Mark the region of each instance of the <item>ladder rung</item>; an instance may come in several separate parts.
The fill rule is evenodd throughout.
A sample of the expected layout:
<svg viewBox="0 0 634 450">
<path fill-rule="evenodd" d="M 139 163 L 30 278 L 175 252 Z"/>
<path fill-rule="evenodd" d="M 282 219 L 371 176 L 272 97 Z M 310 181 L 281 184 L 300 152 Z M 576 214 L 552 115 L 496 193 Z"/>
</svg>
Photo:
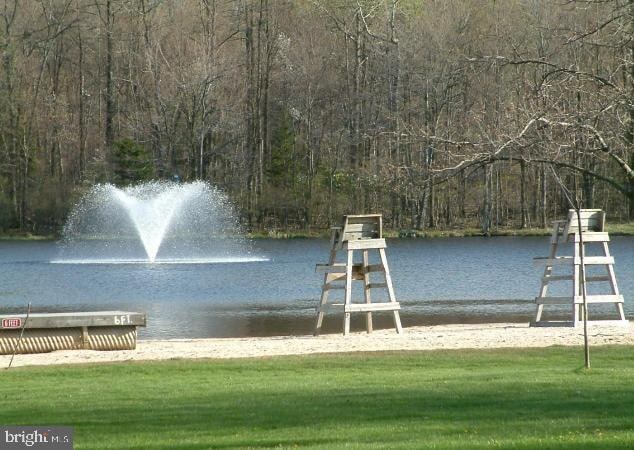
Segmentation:
<svg viewBox="0 0 634 450">
<path fill-rule="evenodd" d="M 536 297 L 535 299 L 535 303 L 538 304 L 548 304 L 552 305 L 559 304 L 571 304 L 573 300 L 571 296 L 563 296 L 561 297 Z"/>
<path fill-rule="evenodd" d="M 586 297 L 587 303 L 623 303 L 624 300 L 622 295 L 587 295 Z M 559 304 L 571 304 L 573 301 L 573 297 L 569 296 L 564 296 L 560 297 L 535 297 L 535 303 L 540 304 L 548 304 L 552 305 Z M 583 296 L 574 296 L 574 304 L 583 304 Z"/>
<path fill-rule="evenodd" d="M 331 265 L 329 264 L 317 264 L 315 270 L 316 272 L 321 273 L 346 273 L 347 268 L 347 264 L 343 263 L 336 263 Z M 355 263 L 357 264 L 353 264 L 353 270 L 359 271 L 364 265 L 360 263 Z"/>
<path fill-rule="evenodd" d="M 623 303 L 624 299 L 622 295 L 587 295 L 586 298 L 587 303 Z M 583 304 L 583 296 L 575 296 L 575 304 Z"/>
<path fill-rule="evenodd" d="M 573 280 L 573 276 L 571 275 L 550 275 L 542 277 L 542 281 L 546 282 L 547 281 L 549 282 L 554 281 Z"/>
<path fill-rule="evenodd" d="M 347 264 L 343 263 L 336 263 L 332 265 L 328 264 L 317 264 L 314 272 L 321 273 L 342 274 L 346 273 Z M 383 265 L 379 264 L 365 266 L 361 263 L 353 263 L 353 269 L 356 273 L 361 274 L 373 272 L 384 272 L 385 270 Z"/>
<path fill-rule="evenodd" d="M 346 265 L 342 263 L 336 263 L 331 265 L 329 264 L 317 264 L 315 268 L 315 271 L 319 273 L 345 273 L 346 271 Z"/>
<path fill-rule="evenodd" d="M 546 257 L 539 257 L 533 258 L 534 265 L 545 265 L 549 266 L 558 265 L 564 265 L 568 264 L 569 266 L 572 262 L 573 258 L 572 256 L 563 256 L 559 257 L 552 258 Z"/>
<path fill-rule="evenodd" d="M 346 286 L 344 285 L 337 285 L 330 283 L 326 283 L 324 286 L 323 290 L 328 290 L 345 289 Z"/>
<path fill-rule="evenodd" d="M 385 239 L 380 238 L 378 239 L 370 239 L 350 240 L 344 243 L 346 244 L 348 250 L 360 250 L 379 249 L 386 248 L 386 244 Z"/>
<path fill-rule="evenodd" d="M 584 232 L 583 237 L 584 243 L 599 242 L 610 242 L 609 234 L 606 232 Z M 578 233 L 574 233 L 574 237 L 571 233 L 569 236 L 564 236 L 560 234 L 556 237 L 551 237 L 551 244 L 564 244 L 574 242 L 578 243 L 580 239 Z"/>
<path fill-rule="evenodd" d="M 327 276 L 327 282 L 338 281 L 345 281 L 346 277 L 346 272 L 341 272 L 343 273 L 328 273 Z"/>
<path fill-rule="evenodd" d="M 326 312 L 332 311 L 357 312 L 389 311 L 401 310 L 399 302 L 385 302 L 383 303 L 352 303 L 348 305 L 341 303 L 328 303 L 316 309 L 319 311 Z"/>
<path fill-rule="evenodd" d="M 581 257 L 561 256 L 553 259 L 546 257 L 533 258 L 534 264 L 539 265 L 553 266 L 558 265 L 581 265 Z M 584 265 L 614 265 L 614 258 L 611 256 L 586 256 L 584 259 Z"/>
<path fill-rule="evenodd" d="M 586 278 L 586 282 L 600 282 L 611 281 L 610 277 L 608 276 L 587 276 Z"/>
<path fill-rule="evenodd" d="M 383 282 L 384 283 L 369 283 L 368 286 L 369 289 L 376 288 L 386 288 L 388 287 L 387 283 Z"/>
<path fill-rule="evenodd" d="M 584 243 L 589 242 L 610 242 L 609 234 L 606 232 L 583 232 L 583 239 Z M 577 243 L 580 241 L 580 237 L 578 233 L 574 233 L 574 237 L 572 240 L 568 236 L 569 241 L 573 241 Z"/>
<path fill-rule="evenodd" d="M 400 310 L 400 306 L 398 302 L 388 302 L 384 303 L 354 303 L 345 305 L 344 312 L 360 312 L 383 311 L 389 311 Z"/>
<path fill-rule="evenodd" d="M 317 308 L 317 311 L 325 312 L 334 311 L 343 311 L 344 309 L 344 304 L 342 303 L 327 303 Z"/>
<path fill-rule="evenodd" d="M 614 265 L 614 258 L 611 256 L 585 256 L 584 259 L 584 265 Z M 581 258 L 577 257 L 575 260 L 575 265 L 581 265 Z"/>
<path fill-rule="evenodd" d="M 572 280 L 575 278 L 571 275 L 551 275 L 542 277 L 542 281 L 547 282 L 555 281 Z M 610 281 L 610 276 L 586 276 L 586 282 L 595 282 Z"/>
</svg>

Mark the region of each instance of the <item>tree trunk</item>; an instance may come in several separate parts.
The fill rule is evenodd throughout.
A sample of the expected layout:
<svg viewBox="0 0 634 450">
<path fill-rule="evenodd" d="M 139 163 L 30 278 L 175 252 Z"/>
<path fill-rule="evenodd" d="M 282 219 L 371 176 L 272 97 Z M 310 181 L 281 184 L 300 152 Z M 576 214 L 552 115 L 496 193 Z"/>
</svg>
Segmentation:
<svg viewBox="0 0 634 450">
<path fill-rule="evenodd" d="M 86 167 L 86 148 L 85 101 L 84 56 L 84 52 L 82 35 L 81 24 L 78 28 L 78 50 L 79 54 L 78 67 L 78 96 L 79 108 L 78 117 L 79 139 L 78 145 L 79 149 L 79 163 L 78 180 L 82 180 Z"/>
<path fill-rule="evenodd" d="M 467 184 L 467 180 L 464 171 L 461 171 L 459 175 L 459 197 L 458 201 L 459 203 L 459 216 L 463 221 L 466 217 L 466 205 L 465 207 L 466 200 Z"/>
<path fill-rule="evenodd" d="M 521 223 L 520 227 L 523 229 L 528 227 L 528 208 L 526 198 L 526 189 L 527 185 L 526 180 L 526 163 L 523 159 L 520 162 L 521 179 L 520 180 L 520 197 L 521 219 Z"/>
<path fill-rule="evenodd" d="M 546 228 L 547 214 L 547 188 L 546 175 L 545 164 L 542 163 L 540 166 L 540 219 L 540 228 Z"/>
<path fill-rule="evenodd" d="M 259 134 L 257 129 L 258 125 L 258 121 L 256 115 L 257 108 L 256 91 L 256 67 L 253 30 L 253 12 L 251 2 L 248 0 L 244 2 L 244 26 L 245 60 L 247 76 L 247 91 L 245 100 L 246 120 L 245 141 L 247 164 L 247 175 L 246 180 L 248 221 L 249 227 L 253 227 L 253 217 L 257 204 L 257 194 L 258 154 L 257 138 Z"/>
<path fill-rule="evenodd" d="M 113 119 L 115 112 L 113 66 L 113 32 L 114 16 L 112 10 L 112 0 L 106 0 L 106 61 L 105 74 L 106 78 L 105 82 L 106 86 L 105 97 L 106 108 L 105 113 L 105 144 L 107 149 L 111 150 L 114 139 Z"/>
<path fill-rule="evenodd" d="M 433 182 L 433 177 L 430 177 L 429 182 L 429 219 L 428 226 L 432 229 L 436 227 L 435 213 L 436 205 L 436 198 L 435 186 Z"/>
<path fill-rule="evenodd" d="M 483 174 L 484 179 L 483 205 L 481 211 L 481 225 L 482 233 L 486 236 L 490 236 L 491 232 L 492 216 L 492 168 L 490 164 L 484 166 Z"/>
</svg>

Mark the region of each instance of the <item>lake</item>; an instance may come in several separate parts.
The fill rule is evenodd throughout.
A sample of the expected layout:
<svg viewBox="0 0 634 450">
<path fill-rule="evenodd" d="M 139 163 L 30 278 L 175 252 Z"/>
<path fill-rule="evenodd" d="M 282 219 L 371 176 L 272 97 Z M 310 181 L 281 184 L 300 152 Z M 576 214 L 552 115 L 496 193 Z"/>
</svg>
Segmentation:
<svg viewBox="0 0 634 450">
<path fill-rule="evenodd" d="M 148 327 L 139 331 L 140 338 L 186 338 L 259 336 L 305 334 L 312 332 L 323 275 L 314 273 L 315 264 L 327 262 L 329 247 L 328 240 L 306 239 L 279 240 L 264 239 L 253 241 L 254 250 L 269 261 L 204 264 L 50 264 L 59 255 L 55 242 L 0 241 L 0 310 L 2 314 L 24 312 L 30 300 L 34 312 L 85 311 L 121 309 L 148 313 Z M 397 298 L 401 303 L 403 325 L 515 321 L 527 322 L 533 318 L 534 306 L 531 301 L 537 294 L 542 269 L 533 266 L 532 257 L 548 255 L 549 237 L 496 237 L 491 238 L 400 239 L 388 241 L 387 255 Z M 628 318 L 634 317 L 634 237 L 615 236 L 609 246 L 616 260 L 615 267 Z M 323 332 L 342 332 L 342 315 L 326 315 Z M 375 328 L 392 326 L 389 313 L 377 313 L 375 317 Z M 606 305 L 591 305 L 599 316 L 612 313 L 613 308 Z M 360 313 L 352 322 L 353 330 L 361 330 L 365 321 Z M 566 295 L 570 289 L 563 286 L 553 291 L 553 295 Z M 557 317 L 566 310 L 551 307 Z M 361 290 L 356 290 L 357 299 L 362 298 Z"/>
</svg>

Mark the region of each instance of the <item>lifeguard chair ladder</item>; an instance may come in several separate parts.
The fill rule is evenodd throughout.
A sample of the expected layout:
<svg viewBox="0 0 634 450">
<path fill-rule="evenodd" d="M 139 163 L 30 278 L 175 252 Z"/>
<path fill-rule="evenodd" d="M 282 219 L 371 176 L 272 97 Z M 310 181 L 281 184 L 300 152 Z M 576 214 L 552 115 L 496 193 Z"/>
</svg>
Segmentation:
<svg viewBox="0 0 634 450">
<path fill-rule="evenodd" d="M 597 320 L 589 323 L 610 323 L 629 324 L 624 315 L 623 305 L 624 299 L 619 291 L 614 270 L 614 259 L 610 254 L 608 243 L 610 239 L 608 234 L 605 230 L 605 213 L 599 209 L 581 209 L 580 213 L 581 221 L 581 229 L 579 229 L 576 210 L 569 210 L 567 221 L 553 221 L 553 229 L 550 241 L 550 255 L 546 257 L 535 258 L 535 263 L 545 265 L 539 295 L 534 299 L 537 306 L 535 322 L 531 325 L 539 326 L 550 325 L 555 322 L 542 321 L 543 309 L 545 305 L 571 305 L 571 321 L 562 323 L 577 326 L 583 319 L 583 296 L 584 283 L 597 282 L 607 282 L 609 286 L 609 293 L 600 295 L 586 295 L 586 304 L 599 303 L 614 303 L 619 321 Z M 547 296 L 550 283 L 558 281 L 572 281 L 572 295 L 560 297 Z M 606 274 L 586 276 L 584 281 L 581 274 L 581 251 L 584 256 L 584 266 L 603 266 L 606 270 Z M 590 245 L 599 245 L 604 252 L 599 256 L 586 256 L 586 248 Z M 557 255 L 561 245 L 569 242 L 573 243 L 573 255 Z M 562 275 L 553 273 L 555 267 L 568 267 L 572 269 L 572 273 Z M 583 239 L 583 248 L 580 250 L 580 234 Z"/>
<path fill-rule="evenodd" d="M 344 336 L 350 332 L 350 323 L 351 313 L 366 313 L 366 325 L 368 333 L 372 332 L 372 312 L 381 311 L 392 311 L 397 333 L 403 333 L 399 315 L 400 305 L 396 300 L 385 252 L 386 244 L 385 240 L 382 236 L 382 214 L 373 214 L 369 215 L 348 215 L 343 217 L 343 227 L 333 227 L 330 242 L 331 247 L 329 260 L 328 264 L 318 264 L 315 271 L 324 273 L 322 289 L 315 332 L 317 336 L 321 330 L 325 312 L 342 311 L 344 315 Z M 353 303 L 352 298 L 352 281 L 364 281 L 364 303 Z M 372 302 L 371 290 L 377 288 L 387 289 L 389 302 Z M 345 292 L 343 303 L 337 303 L 329 302 L 329 292 L 335 289 L 341 289 Z M 384 276 L 384 282 L 374 283 L 369 280 L 372 272 L 382 272 Z M 369 253 L 372 249 L 378 251 L 380 264 L 369 264 Z M 346 251 L 346 263 L 337 263 L 336 258 L 339 251 Z M 354 251 L 362 251 L 362 263 L 354 263 Z"/>
</svg>

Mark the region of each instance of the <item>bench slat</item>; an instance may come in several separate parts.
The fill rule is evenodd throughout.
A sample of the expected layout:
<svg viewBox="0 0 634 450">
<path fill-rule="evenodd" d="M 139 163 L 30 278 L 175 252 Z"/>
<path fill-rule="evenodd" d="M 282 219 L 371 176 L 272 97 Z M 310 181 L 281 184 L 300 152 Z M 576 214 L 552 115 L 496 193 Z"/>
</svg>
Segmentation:
<svg viewBox="0 0 634 450">
<path fill-rule="evenodd" d="M 115 326 L 146 326 L 146 316 L 144 313 L 120 311 L 101 311 L 97 312 L 77 312 L 55 313 L 31 313 L 25 326 L 26 329 L 41 328 L 63 328 L 86 327 Z M 11 329 L 2 327 L 2 323 L 3 319 L 20 318 L 23 324 L 27 314 L 0 315 L 0 329 Z"/>
</svg>

